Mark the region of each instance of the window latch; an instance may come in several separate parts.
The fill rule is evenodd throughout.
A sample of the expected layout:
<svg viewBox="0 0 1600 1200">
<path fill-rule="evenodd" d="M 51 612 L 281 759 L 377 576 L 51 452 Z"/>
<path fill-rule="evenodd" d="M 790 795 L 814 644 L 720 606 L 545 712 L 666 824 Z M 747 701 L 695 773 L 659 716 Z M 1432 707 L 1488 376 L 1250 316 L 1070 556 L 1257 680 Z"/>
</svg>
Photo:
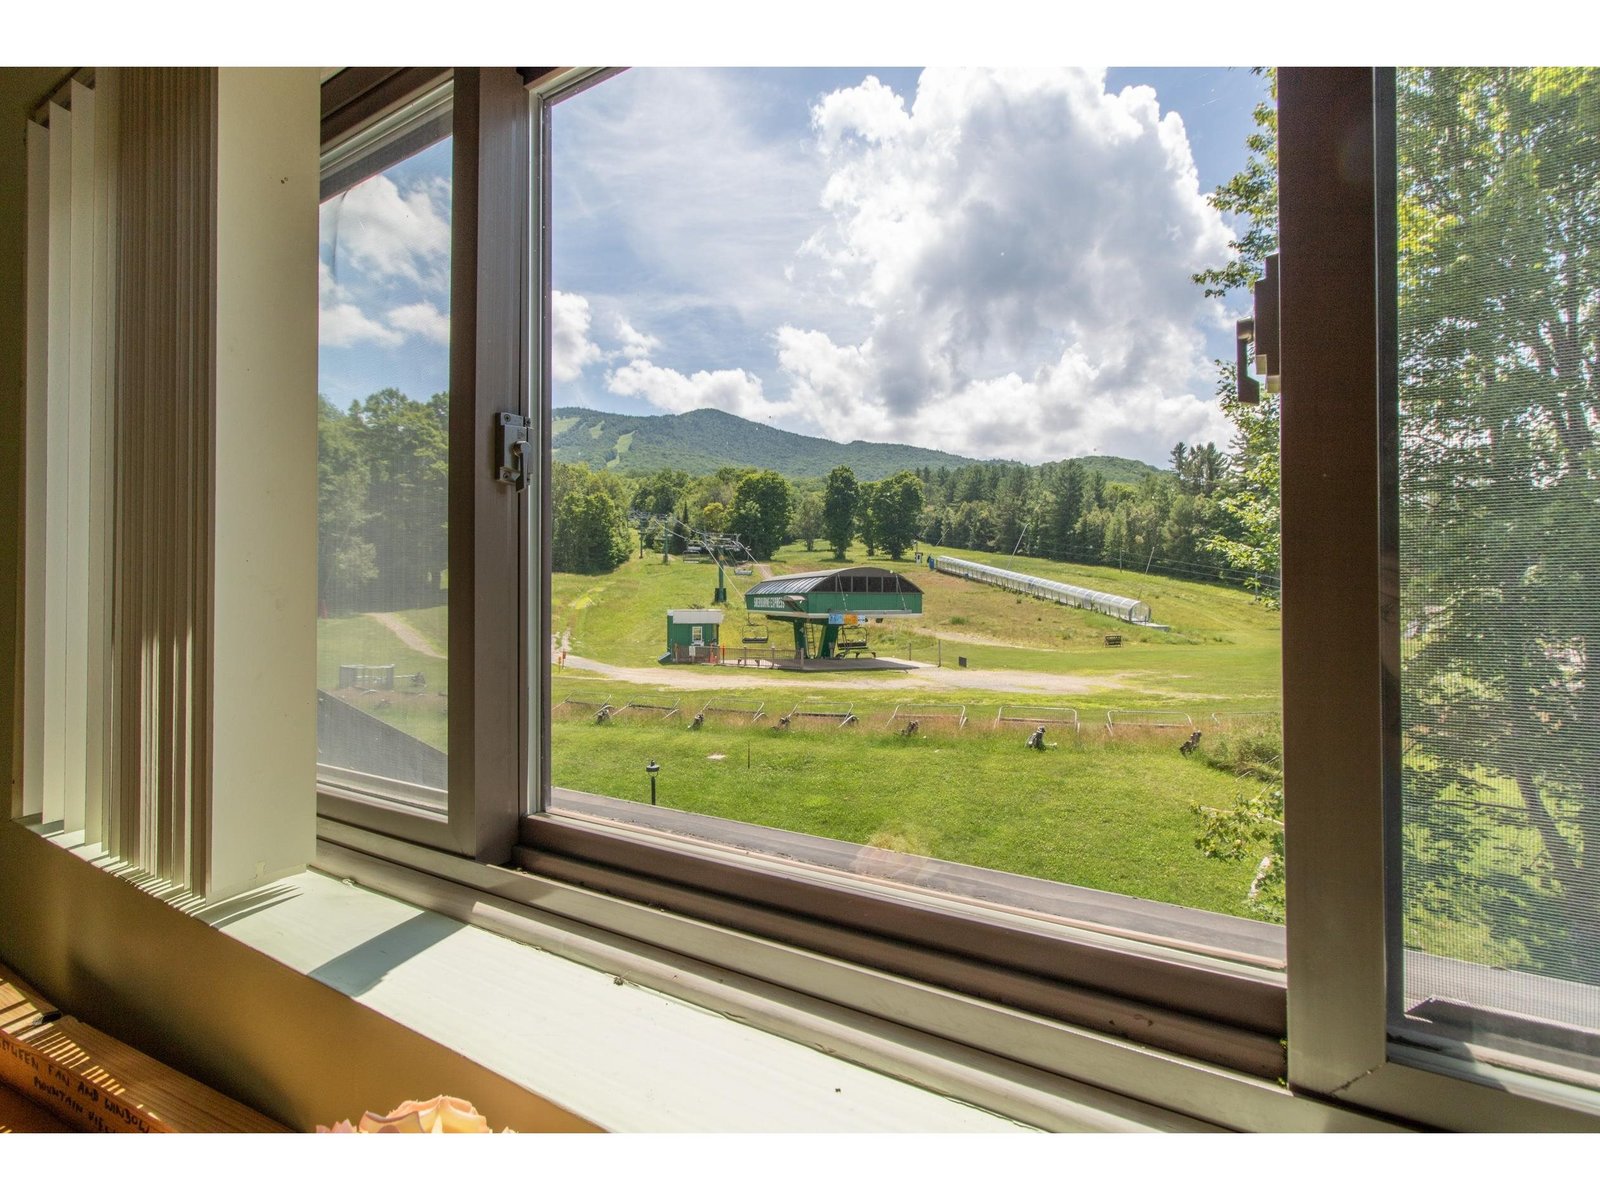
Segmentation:
<svg viewBox="0 0 1600 1200">
<path fill-rule="evenodd" d="M 1256 405 L 1263 389 L 1271 395 L 1280 391 L 1279 343 L 1279 256 L 1275 253 L 1264 259 L 1264 276 L 1253 287 L 1253 316 L 1237 322 L 1236 332 L 1237 342 L 1236 377 L 1238 399 L 1247 404 Z M 1249 375 L 1252 345 L 1255 370 L 1261 378 L 1259 382 Z"/>
<path fill-rule="evenodd" d="M 499 482 L 510 484 L 518 491 L 524 490 L 528 485 L 531 475 L 529 458 L 530 450 L 529 434 L 531 422 L 525 417 L 515 412 L 500 412 L 498 416 L 499 440 L 499 462 L 497 476 Z"/>
</svg>

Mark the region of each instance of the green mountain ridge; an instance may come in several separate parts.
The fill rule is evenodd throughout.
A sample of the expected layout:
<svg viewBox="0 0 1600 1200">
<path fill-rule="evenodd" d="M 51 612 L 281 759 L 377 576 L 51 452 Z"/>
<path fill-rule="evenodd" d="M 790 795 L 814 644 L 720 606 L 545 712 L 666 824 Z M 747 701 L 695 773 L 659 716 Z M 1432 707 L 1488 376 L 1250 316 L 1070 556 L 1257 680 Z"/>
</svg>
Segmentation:
<svg viewBox="0 0 1600 1200">
<path fill-rule="evenodd" d="M 577 463 L 630 475 L 642 475 L 670 467 L 704 475 L 728 465 L 773 470 L 789 478 L 820 478 L 839 465 L 847 466 L 863 481 L 881 480 L 902 470 L 956 468 L 988 461 L 910 445 L 855 440 L 844 442 L 783 431 L 712 408 L 657 416 L 624 415 L 577 407 L 553 409 L 552 454 L 557 461 Z M 1159 469 L 1136 460 L 1111 456 L 1087 456 L 1077 460 L 1087 471 L 1099 470 L 1108 482 L 1133 482 Z"/>
</svg>

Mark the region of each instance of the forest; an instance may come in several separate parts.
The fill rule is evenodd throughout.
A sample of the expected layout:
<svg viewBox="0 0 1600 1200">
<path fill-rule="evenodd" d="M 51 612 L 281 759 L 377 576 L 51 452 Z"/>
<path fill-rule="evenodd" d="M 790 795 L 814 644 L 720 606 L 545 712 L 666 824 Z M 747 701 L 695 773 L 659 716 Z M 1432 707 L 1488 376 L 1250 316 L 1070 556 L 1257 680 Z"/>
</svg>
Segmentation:
<svg viewBox="0 0 1600 1200">
<path fill-rule="evenodd" d="M 564 461 L 551 464 L 554 570 L 592 574 L 611 570 L 627 558 L 634 546 L 680 555 L 698 534 L 736 537 L 755 559 L 769 559 L 784 544 L 829 545 L 840 553 L 859 537 L 870 554 L 905 559 L 918 542 L 1125 568 L 1249 587 L 1270 599 L 1278 587 L 1275 573 L 1238 570 L 1224 550 L 1240 523 L 1226 502 L 1245 486 L 1237 458 L 1210 444 L 1192 447 L 1174 446 L 1167 470 L 1151 468 L 1134 482 L 1113 481 L 1073 460 L 1030 466 L 1002 461 L 904 470 L 880 481 L 858 481 L 849 466 L 837 466 L 826 479 L 787 479 L 773 471 L 726 467 L 698 476 L 671 467 L 638 477 Z M 342 411 L 319 396 L 320 590 L 325 614 L 416 607 L 439 602 L 446 578 L 446 394 L 420 402 L 387 388 Z"/>
</svg>

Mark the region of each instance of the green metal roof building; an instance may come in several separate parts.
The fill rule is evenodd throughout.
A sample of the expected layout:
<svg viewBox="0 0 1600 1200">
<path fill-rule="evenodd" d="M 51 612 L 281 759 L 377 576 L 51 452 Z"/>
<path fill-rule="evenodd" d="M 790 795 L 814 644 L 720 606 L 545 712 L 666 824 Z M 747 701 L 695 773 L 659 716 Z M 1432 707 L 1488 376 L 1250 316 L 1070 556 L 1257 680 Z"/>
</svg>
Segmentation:
<svg viewBox="0 0 1600 1200">
<path fill-rule="evenodd" d="M 921 615 L 923 594 L 920 588 L 904 576 L 879 567 L 850 567 L 829 571 L 812 572 L 777 577 L 754 584 L 745 592 L 746 611 L 791 624 L 797 658 L 833 658 L 852 649 L 862 648 L 861 625 L 886 619 Z"/>
</svg>

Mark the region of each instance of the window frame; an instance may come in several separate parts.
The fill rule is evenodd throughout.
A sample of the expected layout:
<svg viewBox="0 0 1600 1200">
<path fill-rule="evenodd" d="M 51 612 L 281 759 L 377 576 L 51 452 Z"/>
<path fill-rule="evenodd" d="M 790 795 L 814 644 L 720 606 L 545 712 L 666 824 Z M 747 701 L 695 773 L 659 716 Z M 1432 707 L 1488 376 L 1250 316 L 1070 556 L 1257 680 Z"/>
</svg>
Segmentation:
<svg viewBox="0 0 1600 1200">
<path fill-rule="evenodd" d="M 322 150 L 335 149 L 449 79 L 452 97 L 451 337 L 449 350 L 448 497 L 449 545 L 447 786 L 444 810 L 428 807 L 427 789 L 360 786 L 350 772 L 318 773 L 318 816 L 488 863 L 508 860 L 523 802 L 527 748 L 521 736 L 527 643 L 521 632 L 527 494 L 499 481 L 494 470 L 500 412 L 527 413 L 529 355 L 525 314 L 527 142 L 521 78 L 514 69 L 483 68 L 347 68 L 323 82 Z"/>
<path fill-rule="evenodd" d="M 1388 1019 L 1402 916 L 1397 905 L 1401 844 L 1399 821 L 1398 415 L 1394 68 L 1298 68 L 1279 72 L 1282 413 L 1282 498 L 1286 845 L 1293 867 L 1288 873 L 1289 1084 L 1399 1117 L 1462 1130 L 1600 1130 L 1600 1093 L 1391 1043 Z"/>
<path fill-rule="evenodd" d="M 1393 71 L 1367 68 L 1284 68 L 1279 75 L 1281 314 L 1283 375 L 1284 724 L 1289 855 L 1286 972 L 1271 981 L 1097 931 L 1024 929 L 976 906 L 942 905 L 872 880 L 851 880 L 754 852 L 550 811 L 548 670 L 549 486 L 549 351 L 548 106 L 611 70 L 526 69 L 459 73 L 452 317 L 471 312 L 452 339 L 451 572 L 471 597 L 451 614 L 451 690 L 469 697 L 461 720 L 451 711 L 451 817 L 423 817 L 395 802 L 322 789 L 320 837 L 331 861 L 426 895 L 425 875 L 636 945 L 710 965 L 754 990 L 776 987 L 1184 1112 L 1233 1112 L 1240 1127 L 1344 1128 L 1373 1116 L 1434 1127 L 1509 1130 L 1600 1130 L 1600 1097 L 1582 1089 L 1389 1045 L 1387 959 L 1398 925 L 1383 884 L 1397 868 L 1383 709 L 1398 689 L 1393 529 L 1394 441 L 1379 412 L 1394 396 Z M 493 393 L 526 415 L 540 451 L 532 493 L 540 507 L 509 503 L 482 465 L 492 450 Z M 1284 1070 L 1275 1084 L 1231 1055 L 1256 1053 L 1237 1025 L 1185 1007 L 1213 985 L 1201 1008 L 1231 993 L 1255 1014 L 1281 1004 Z M 470 328 L 473 364 L 459 392 L 455 361 L 467 348 Z M 524 290 L 505 305 L 477 304 L 478 296 L 506 298 L 514 274 Z M 495 740 L 506 733 L 523 752 L 513 768 Z M 512 560 L 519 580 L 490 598 Z M 514 671 L 505 652 L 507 629 L 519 638 Z M 491 253 L 516 237 L 517 254 Z M 458 514 L 475 536 L 458 537 Z"/>
<path fill-rule="evenodd" d="M 565 790 L 551 788 L 547 755 L 538 754 L 530 770 L 528 814 L 522 818 L 514 863 L 522 870 L 762 934 L 1047 1015 L 1066 1015 L 1093 1027 L 1273 1080 L 1283 1075 L 1286 1004 L 1282 972 L 1244 964 L 1197 942 L 1182 946 L 1179 955 L 1119 931 L 1086 931 L 954 902 L 931 907 L 924 898 L 876 881 L 824 874 L 773 855 L 763 857 L 617 822 L 596 821 L 548 810 L 546 799 Z M 525 69 L 533 142 L 531 163 L 534 247 L 531 344 L 539 347 L 532 405 L 542 444 L 540 491 L 544 545 L 528 559 L 541 565 L 540 584 L 530 601 L 528 645 L 548 645 L 549 515 L 547 465 L 549 461 L 550 226 L 549 221 L 550 111 L 557 103 L 618 73 L 616 68 Z M 548 656 L 543 656 L 538 674 L 540 694 L 529 742 L 549 745 Z"/>
</svg>

